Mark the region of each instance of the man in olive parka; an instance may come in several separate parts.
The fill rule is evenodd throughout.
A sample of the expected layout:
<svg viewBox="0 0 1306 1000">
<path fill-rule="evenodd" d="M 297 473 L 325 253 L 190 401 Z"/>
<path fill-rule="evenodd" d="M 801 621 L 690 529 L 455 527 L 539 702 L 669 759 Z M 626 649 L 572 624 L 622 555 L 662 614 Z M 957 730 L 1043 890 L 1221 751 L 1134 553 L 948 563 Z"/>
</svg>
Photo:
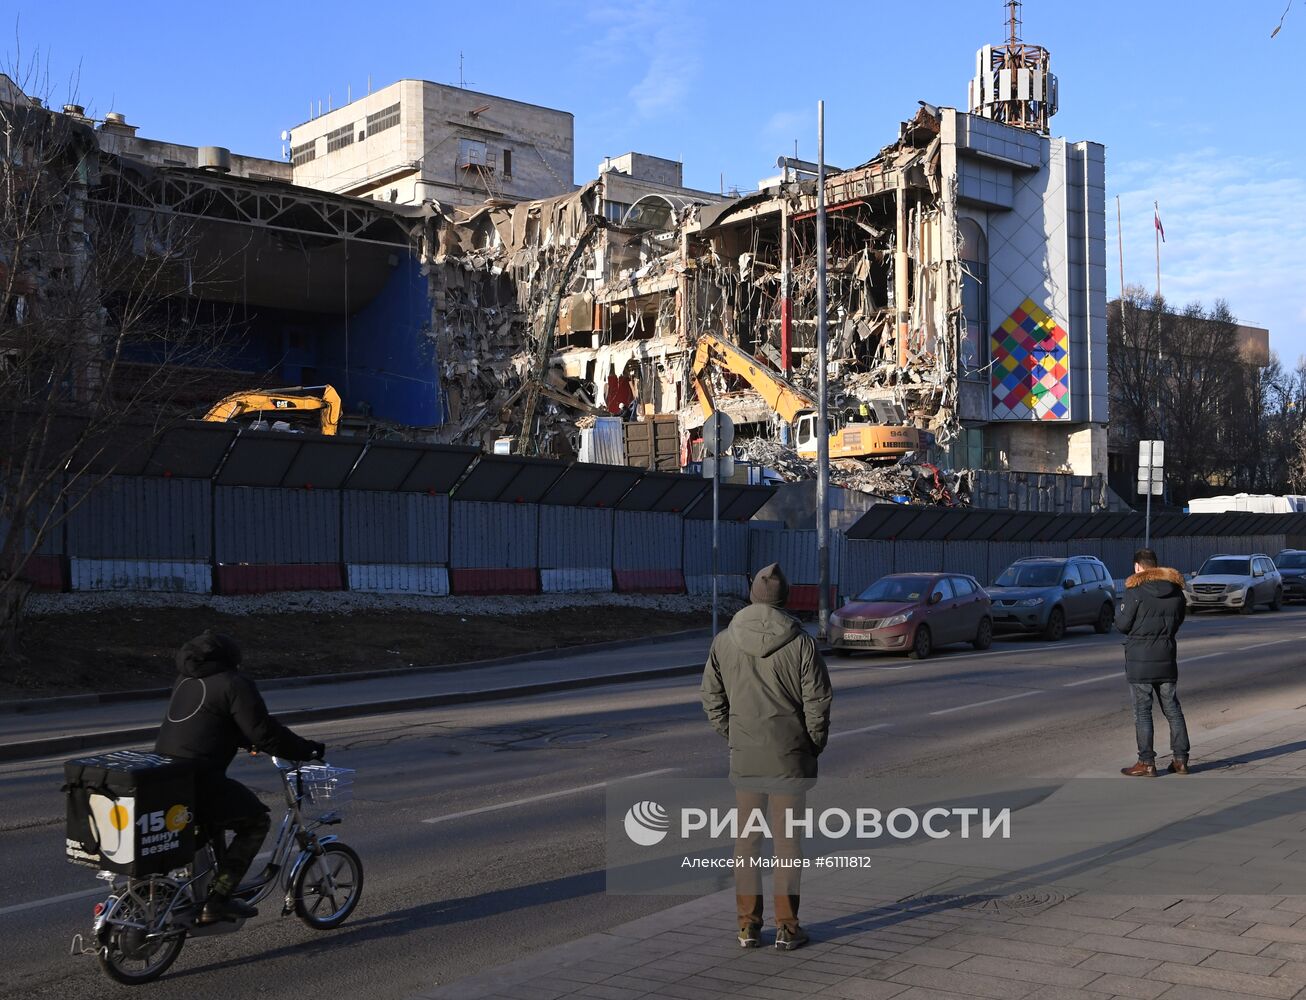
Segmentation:
<svg viewBox="0 0 1306 1000">
<path fill-rule="evenodd" d="M 827 669 L 813 638 L 784 610 L 790 587 L 777 563 L 759 570 L 750 587 L 750 605 L 739 612 L 712 645 L 702 681 L 702 704 L 711 724 L 730 744 L 730 779 L 735 786 L 740 829 L 756 809 L 766 816 L 779 862 L 802 859 L 799 834 L 790 836 L 786 816 L 805 809 L 805 794 L 817 778 L 817 759 L 827 743 L 832 695 Z M 763 908 L 758 869 L 747 864 L 759 852 L 760 833 L 739 838 L 735 855 L 745 866 L 736 868 L 739 944 L 744 947 L 759 947 Z M 798 923 L 799 867 L 776 867 L 775 917 L 778 927 L 775 946 L 782 951 L 801 947 L 809 939 Z"/>
</svg>

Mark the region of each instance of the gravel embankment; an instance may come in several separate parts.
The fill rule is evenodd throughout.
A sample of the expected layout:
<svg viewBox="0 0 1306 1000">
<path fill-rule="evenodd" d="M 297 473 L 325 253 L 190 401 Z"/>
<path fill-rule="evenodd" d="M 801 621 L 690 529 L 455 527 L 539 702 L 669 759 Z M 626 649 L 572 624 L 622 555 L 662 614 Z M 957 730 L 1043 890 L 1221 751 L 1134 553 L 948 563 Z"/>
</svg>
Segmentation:
<svg viewBox="0 0 1306 1000">
<path fill-rule="evenodd" d="M 259 615 L 285 613 L 349 613 L 373 611 L 424 611 L 434 615 L 523 615 L 568 608 L 630 607 L 672 612 L 690 612 L 711 608 L 711 595 L 640 595 L 607 593 L 469 597 L 378 594 L 354 592 L 292 592 L 231 596 L 114 591 L 61 594 L 34 594 L 28 599 L 27 612 L 34 615 L 84 614 L 123 608 L 206 608 L 225 615 Z M 722 608 L 734 608 L 740 604 L 735 598 L 722 598 Z"/>
</svg>

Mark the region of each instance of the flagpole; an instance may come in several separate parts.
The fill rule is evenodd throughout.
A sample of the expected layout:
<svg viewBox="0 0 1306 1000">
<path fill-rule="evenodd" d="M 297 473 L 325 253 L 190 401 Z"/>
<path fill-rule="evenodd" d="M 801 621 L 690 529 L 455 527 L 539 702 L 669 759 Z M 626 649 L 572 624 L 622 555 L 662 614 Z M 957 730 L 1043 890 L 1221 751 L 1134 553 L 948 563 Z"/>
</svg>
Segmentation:
<svg viewBox="0 0 1306 1000">
<path fill-rule="evenodd" d="M 1161 275 L 1160 252 L 1161 234 L 1160 227 L 1156 222 L 1159 218 L 1159 206 L 1158 202 L 1154 201 L 1154 232 L 1156 248 L 1156 278 L 1157 298 L 1161 299 Z"/>
<path fill-rule="evenodd" d="M 1123 245 L 1120 196 L 1117 194 L 1117 219 L 1120 285 L 1120 299 L 1123 309 L 1123 303 L 1125 295 L 1125 283 L 1123 259 Z"/>
</svg>

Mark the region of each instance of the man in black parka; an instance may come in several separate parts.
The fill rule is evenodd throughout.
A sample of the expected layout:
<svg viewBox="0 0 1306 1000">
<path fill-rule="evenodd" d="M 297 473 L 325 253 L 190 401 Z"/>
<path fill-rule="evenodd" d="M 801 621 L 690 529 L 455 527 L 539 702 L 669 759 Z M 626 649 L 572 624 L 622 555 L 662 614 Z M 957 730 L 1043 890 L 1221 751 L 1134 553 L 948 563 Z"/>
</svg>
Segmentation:
<svg viewBox="0 0 1306 1000">
<path fill-rule="evenodd" d="M 233 837 L 220 862 L 200 922 L 249 917 L 258 913 L 254 906 L 232 896 L 259 849 L 271 825 L 267 809 L 252 790 L 225 775 L 226 769 L 242 746 L 299 761 L 323 757 L 324 744 L 302 738 L 272 718 L 253 681 L 238 670 L 242 653 L 231 637 L 208 631 L 184 644 L 176 655 L 178 675 L 156 744 L 155 752 L 194 763 L 197 820 L 216 838 L 231 830 Z"/>
<path fill-rule="evenodd" d="M 1138 763 L 1120 771 L 1127 776 L 1156 777 L 1152 701 L 1156 698 L 1169 724 L 1172 759 L 1168 769 L 1170 773 L 1187 775 L 1190 746 L 1186 724 L 1176 689 L 1178 676 L 1176 635 L 1185 618 L 1186 602 L 1182 577 L 1175 569 L 1159 567 L 1155 552 L 1145 548 L 1135 552 L 1135 573 L 1126 580 L 1126 591 L 1115 620 L 1115 628 L 1125 635 L 1126 676 L 1132 691 L 1138 755 Z"/>
</svg>

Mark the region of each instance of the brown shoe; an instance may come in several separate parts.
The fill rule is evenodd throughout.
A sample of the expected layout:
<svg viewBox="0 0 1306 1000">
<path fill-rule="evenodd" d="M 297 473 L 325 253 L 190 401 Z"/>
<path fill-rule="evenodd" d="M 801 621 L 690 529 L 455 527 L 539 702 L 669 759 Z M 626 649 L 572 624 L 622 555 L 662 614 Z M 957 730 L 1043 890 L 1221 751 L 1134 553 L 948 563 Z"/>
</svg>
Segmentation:
<svg viewBox="0 0 1306 1000">
<path fill-rule="evenodd" d="M 1141 761 L 1130 767 L 1121 769 L 1121 774 L 1126 776 L 1137 777 L 1157 777 L 1157 771 L 1154 764 Z"/>
<path fill-rule="evenodd" d="M 1180 758 L 1173 758 L 1167 769 L 1168 773 L 1180 775 L 1187 775 L 1190 773 L 1187 760 Z"/>
</svg>

